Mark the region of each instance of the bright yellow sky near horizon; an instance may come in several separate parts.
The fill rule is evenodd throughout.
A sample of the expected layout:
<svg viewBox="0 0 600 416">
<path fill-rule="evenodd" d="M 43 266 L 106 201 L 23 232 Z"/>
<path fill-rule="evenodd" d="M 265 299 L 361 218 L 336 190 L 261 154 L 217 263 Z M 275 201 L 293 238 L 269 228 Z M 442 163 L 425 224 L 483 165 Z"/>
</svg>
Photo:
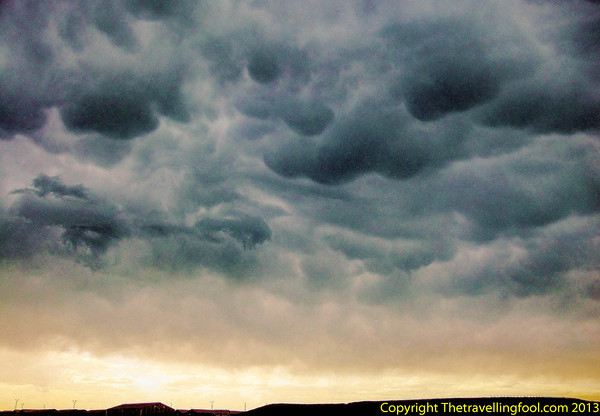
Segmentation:
<svg viewBox="0 0 600 416">
<path fill-rule="evenodd" d="M 600 3 L 586 0 L 171 0 L 0 0 L 0 410 L 18 408 L 101 409 L 125 403 L 156 401 L 178 408 L 249 409 L 275 402 L 312 403 L 483 396 L 553 396 L 600 400 Z"/>
<path fill-rule="evenodd" d="M 600 345 L 600 334 L 594 320 L 553 315 L 554 304 L 546 304 L 544 299 L 525 299 L 507 306 L 502 299 L 485 298 L 487 313 L 471 314 L 482 306 L 471 299 L 456 299 L 425 306 L 423 299 L 407 300 L 403 308 L 385 309 L 377 305 L 359 305 L 344 298 L 329 298 L 323 303 L 297 304 L 257 286 L 241 288 L 209 276 L 174 281 L 167 286 L 148 286 L 143 282 L 130 284 L 117 301 L 111 301 L 87 289 L 79 290 L 77 296 L 47 290 L 57 284 L 52 275 L 21 275 L 17 268 L 11 270 L 0 289 L 13 293 L 12 305 L 3 304 L 0 330 L 5 336 L 0 352 L 0 409 L 12 410 L 16 404 L 25 408 L 71 408 L 74 399 L 78 408 L 99 409 L 132 402 L 159 401 L 177 408 L 209 408 L 212 400 L 216 407 L 240 410 L 275 402 L 311 403 L 449 397 L 514 396 L 533 395 L 600 399 L 599 357 L 592 345 Z M 268 323 L 269 331 L 260 340 L 245 332 L 253 322 L 259 327 Z M 205 317 L 196 328 L 205 335 L 196 338 L 186 333 L 192 324 L 183 317 Z M 86 278 L 83 269 L 64 273 L 81 274 L 79 287 Z M 18 289 L 6 283 L 17 279 L 23 283 Z M 31 299 L 46 299 L 34 304 Z M 164 291 L 171 297 L 165 302 Z"/>
<path fill-rule="evenodd" d="M 27 353 L 1 351 L 0 359 L 4 371 L 21 373 L 21 379 L 0 383 L 0 410 L 26 409 L 54 408 L 59 409 L 72 408 L 75 399 L 77 408 L 89 410 L 108 408 L 122 403 L 153 402 L 158 401 L 178 409 L 210 408 L 212 401 L 215 408 L 234 410 L 250 409 L 270 403 L 284 402 L 293 403 L 335 403 L 368 400 L 393 400 L 423 398 L 510 396 L 540 396 L 571 397 L 592 400 L 600 400 L 597 381 L 587 379 L 570 379 L 567 386 L 564 380 L 540 377 L 528 379 L 506 376 L 495 378 L 484 375 L 474 375 L 468 378 L 449 374 L 417 373 L 403 375 L 386 372 L 379 374 L 334 374 L 330 373 L 294 374 L 284 367 L 227 370 L 205 366 L 173 365 L 144 362 L 116 356 L 97 358 L 88 353 L 66 352 Z"/>
</svg>

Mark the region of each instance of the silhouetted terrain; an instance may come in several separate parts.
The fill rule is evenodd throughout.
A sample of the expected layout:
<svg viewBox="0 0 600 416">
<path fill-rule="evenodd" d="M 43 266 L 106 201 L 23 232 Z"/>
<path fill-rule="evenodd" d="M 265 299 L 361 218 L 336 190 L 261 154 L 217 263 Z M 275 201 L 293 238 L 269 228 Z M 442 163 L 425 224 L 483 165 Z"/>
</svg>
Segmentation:
<svg viewBox="0 0 600 416">
<path fill-rule="evenodd" d="M 529 397 L 500 397 L 496 398 L 452 398 L 444 399 L 375 401 L 355 402 L 344 404 L 271 404 L 242 413 L 249 416 L 296 416 L 305 415 L 310 416 L 329 415 L 377 415 L 396 414 L 399 407 L 398 414 L 409 415 L 420 415 L 453 413 L 488 414 L 495 413 L 516 415 L 514 414 L 536 413 L 533 407 L 541 409 L 537 413 L 565 413 L 584 412 L 600 414 L 600 402 L 569 398 Z M 543 407 L 548 405 L 545 412 Z"/>
<path fill-rule="evenodd" d="M 291 416 L 350 415 L 354 414 L 365 415 L 375 414 L 379 415 L 392 414 L 415 415 L 454 413 L 487 414 L 494 413 L 515 415 L 529 413 L 577 413 L 600 414 L 600 402 L 573 398 L 533 397 L 494 397 L 492 398 L 456 398 L 409 400 L 372 401 L 332 404 L 291 404 L 287 403 L 271 404 L 244 412 L 236 411 L 199 409 L 177 410 L 160 403 L 148 403 L 126 404 L 103 410 L 87 410 L 73 409 L 67 410 L 45 409 L 26 409 L 0 412 L 0 416 L 198 416 L 203 415 L 226 416 L 234 414 L 252 416 Z"/>
</svg>

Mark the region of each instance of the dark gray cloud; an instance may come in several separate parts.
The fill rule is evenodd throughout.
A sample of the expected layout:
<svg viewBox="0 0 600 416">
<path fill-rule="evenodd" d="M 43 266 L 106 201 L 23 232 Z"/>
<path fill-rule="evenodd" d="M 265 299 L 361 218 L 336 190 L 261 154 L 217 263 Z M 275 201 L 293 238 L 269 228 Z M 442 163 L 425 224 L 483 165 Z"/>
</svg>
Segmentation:
<svg viewBox="0 0 600 416">
<path fill-rule="evenodd" d="M 27 132 L 34 131 L 42 127 L 45 121 L 45 115 L 41 105 L 36 103 L 34 98 L 15 97 L 11 92 L 4 89 L 0 94 L 0 129 L 0 138 L 5 139 L 11 138 L 13 134 L 20 132 Z M 7 82 L 1 82 L 4 86 Z"/>
<path fill-rule="evenodd" d="M 561 51 L 574 57 L 590 61 L 598 65 L 598 56 L 600 53 L 599 47 L 600 39 L 600 12 L 596 11 L 588 14 L 584 20 L 565 24 L 561 27 L 558 34 L 557 45 Z"/>
<path fill-rule="evenodd" d="M 165 116 L 178 121 L 189 121 L 189 115 L 180 91 L 182 81 L 181 62 L 175 61 L 157 71 L 155 66 L 127 68 L 127 64 L 117 70 L 105 68 L 87 57 L 75 63 L 67 58 L 73 52 L 88 53 L 88 47 L 96 41 L 99 33 L 106 36 L 116 49 L 137 54 L 142 61 L 150 56 L 139 44 L 132 28 L 133 19 L 120 2 L 109 2 L 101 6 L 91 2 L 81 2 L 77 7 L 67 2 L 17 2 L 9 1 L 2 4 L 3 35 L 7 65 L 0 70 L 1 87 L 0 110 L 0 135 L 6 140 L 18 133 L 32 133 L 42 128 L 47 121 L 46 110 L 57 107 L 67 128 L 77 133 L 95 132 L 115 139 L 127 139 L 153 132 L 159 125 L 159 116 Z M 50 18 L 57 24 L 58 34 L 65 43 L 50 42 L 44 35 Z"/>
<path fill-rule="evenodd" d="M 13 193 L 24 193 L 31 191 L 38 196 L 43 198 L 50 194 L 57 197 L 75 197 L 84 200 L 88 199 L 87 192 L 83 185 L 67 186 L 62 183 L 59 177 L 50 177 L 44 174 L 41 174 L 32 181 L 33 189 L 24 189 L 13 191 Z"/>
<path fill-rule="evenodd" d="M 242 246 L 246 250 L 254 248 L 258 245 L 263 243 L 271 238 L 271 231 L 268 226 L 261 218 L 249 216 L 243 216 L 238 218 L 225 219 L 207 218 L 202 218 L 190 227 L 165 223 L 149 223 L 141 226 L 141 231 L 151 236 L 164 237 L 183 234 L 184 235 L 192 235 L 202 240 L 215 243 L 222 242 L 227 235 L 238 241 Z"/>
<path fill-rule="evenodd" d="M 292 102 L 282 109 L 282 117 L 286 124 L 292 129 L 303 135 L 310 136 L 322 133 L 327 126 L 334 118 L 334 114 L 332 110 L 322 103 L 316 102 L 312 103 Z"/>
<path fill-rule="evenodd" d="M 123 2 L 126 8 L 137 17 L 145 19 L 161 19 L 174 17 L 189 18 L 189 14 L 194 11 L 194 7 L 202 7 L 204 2 L 199 2 L 191 0 L 186 0 L 175 2 L 167 0 L 152 0 L 141 2 L 134 0 L 127 0 Z"/>
<path fill-rule="evenodd" d="M 410 119 L 408 115 L 388 103 L 373 100 L 369 100 L 351 111 L 347 116 L 340 116 L 318 142 L 292 138 L 280 148 L 267 154 L 265 159 L 266 165 L 285 177 L 306 176 L 320 183 L 332 184 L 349 181 L 364 173 L 375 172 L 395 178 L 407 178 L 413 176 L 427 168 L 438 167 L 461 153 L 461 143 L 464 138 L 463 129 L 460 122 L 453 126 L 448 123 L 440 127 L 433 137 L 427 127 Z"/>
<path fill-rule="evenodd" d="M 4 49 L 1 54 L 3 63 L 0 69 L 0 139 L 9 139 L 15 134 L 32 132 L 42 127 L 46 119 L 43 109 L 60 98 L 60 90 L 56 84 L 62 82 L 63 78 L 51 65 L 55 57 L 51 44 L 43 35 L 49 19 L 42 3 L 34 2 L 20 2 L 9 1 L 0 3 L 0 44 Z"/>
<path fill-rule="evenodd" d="M 439 239 L 438 231 L 450 232 L 452 238 L 480 241 L 488 241 L 502 235 L 525 235 L 532 229 L 546 226 L 574 215 L 594 215 L 600 208 L 598 197 L 598 145 L 595 139 L 582 136 L 566 141 L 559 136 L 543 138 L 518 151 L 458 161 L 447 165 L 439 170 L 398 182 L 374 178 L 364 178 L 345 185 L 349 197 L 342 199 L 316 199 L 307 204 L 307 210 L 313 209 L 322 221 L 343 226 L 365 233 L 388 238 L 403 237 L 422 239 Z M 459 214 L 464 218 L 455 223 L 454 214 Z M 351 197 L 358 194 L 362 197 Z"/>
<path fill-rule="evenodd" d="M 0 261 L 29 260 L 38 254 L 50 252 L 60 252 L 59 246 L 51 242 L 56 239 L 51 230 L 46 229 L 42 229 L 28 219 L 13 215 L 1 210 L 0 214 Z"/>
<path fill-rule="evenodd" d="M 376 239 L 366 240 L 357 236 L 345 236 L 341 234 L 326 235 L 326 240 L 331 247 L 343 253 L 350 260 L 358 259 L 362 260 L 369 271 L 386 276 L 395 276 L 403 272 L 408 273 L 430 264 L 435 261 L 448 261 L 455 252 L 451 240 L 446 240 L 442 237 L 436 240 L 402 238 L 398 241 L 382 239 Z"/>
<path fill-rule="evenodd" d="M 172 74 L 149 74 L 145 78 L 129 73 L 107 76 L 99 85 L 90 85 L 89 90 L 83 87 L 70 95 L 71 102 L 61 108 L 61 115 L 66 127 L 76 132 L 96 132 L 117 139 L 128 139 L 149 133 L 157 128 L 159 123 L 157 113 L 165 115 L 180 121 L 186 121 L 189 117 L 182 100 L 179 90 L 180 80 L 176 73 Z"/>
<path fill-rule="evenodd" d="M 278 78 L 282 71 L 278 63 L 278 60 L 274 53 L 265 49 L 255 51 L 251 56 L 248 65 L 248 73 L 256 82 L 263 83 L 270 83 Z"/>
<path fill-rule="evenodd" d="M 130 22 L 124 8 L 120 2 L 112 1 L 108 1 L 101 5 L 90 1 L 82 1 L 77 8 L 65 3 L 59 6 L 66 14 L 64 20 L 60 20 L 58 32 L 62 39 L 68 42 L 69 46 L 77 50 L 83 50 L 91 37 L 90 30 L 96 30 L 104 35 L 116 46 L 131 51 L 137 50 L 138 45 L 138 41 L 133 31 L 130 26 Z M 52 4 L 48 9 L 52 11 Z"/>
<path fill-rule="evenodd" d="M 242 76 L 244 67 L 243 62 L 242 53 L 239 46 L 231 39 L 223 37 L 208 37 L 201 46 L 200 50 L 209 62 L 209 66 L 211 73 L 215 75 L 221 82 L 232 81 L 238 81 Z"/>
<path fill-rule="evenodd" d="M 178 225 L 167 223 L 148 223 L 141 226 L 139 232 L 139 236 L 147 240 L 150 245 L 151 253 L 147 261 L 153 266 L 161 269 L 178 270 L 192 270 L 200 266 L 208 267 L 237 279 L 243 279 L 255 274 L 256 260 L 254 255 L 248 251 L 271 239 L 271 231 L 268 225 L 260 218 L 243 215 L 235 218 L 214 218 L 206 217 L 199 220 L 192 226 Z"/>
<path fill-rule="evenodd" d="M 119 140 L 106 140 L 104 136 L 91 134 L 79 138 L 72 146 L 69 150 L 79 159 L 85 161 L 89 161 L 100 166 L 111 166 L 119 162 L 130 153 L 132 145 L 131 141 Z"/>
<path fill-rule="evenodd" d="M 94 269 L 100 268 L 102 264 L 101 256 L 111 247 L 126 239 L 135 238 L 147 240 L 153 251 L 151 263 L 159 267 L 191 267 L 202 265 L 215 268 L 233 276 L 239 275 L 250 260 L 245 252 L 253 249 L 271 239 L 271 230 L 263 219 L 255 216 L 239 214 L 226 218 L 203 217 L 190 226 L 164 221 L 165 213 L 158 211 L 149 215 L 130 203 L 126 211 L 118 209 L 114 203 L 97 197 L 82 185 L 67 186 L 58 178 L 41 174 L 32 181 L 33 187 L 12 191 L 19 197 L 10 209 L 9 219 L 2 221 L 0 235 L 8 241 L 2 253 L 5 258 L 18 257 L 16 253 L 21 250 L 25 253 L 43 252 L 43 243 L 35 244 L 36 235 L 56 245 L 59 240 L 58 235 L 53 236 L 52 229 L 61 230 L 60 240 L 71 249 L 71 253 Z M 9 235 L 15 230 L 21 234 L 16 238 Z M 182 251 L 172 251 L 172 247 L 179 247 Z"/>
<path fill-rule="evenodd" d="M 344 185 L 345 195 L 326 193 L 341 187 L 324 186 L 322 193 L 296 189 L 286 198 L 294 208 L 318 224 L 331 226 L 340 231 L 327 233 L 322 239 L 326 245 L 342 254 L 349 261 L 359 261 L 365 269 L 380 276 L 390 287 L 374 286 L 366 298 L 380 300 L 407 291 L 395 285 L 411 280 L 410 275 L 436 263 L 452 262 L 461 257 L 463 243 L 493 245 L 495 240 L 516 239 L 531 253 L 529 260 L 513 265 L 509 274 L 505 252 L 485 271 L 474 273 L 469 285 L 479 288 L 478 294 L 499 289 L 522 296 L 555 293 L 572 285 L 565 275 L 596 269 L 591 235 L 597 235 L 597 226 L 589 225 L 590 234 L 579 241 L 570 240 L 574 247 L 586 247 L 586 255 L 575 261 L 579 249 L 565 253 L 565 258 L 552 259 L 536 254 L 536 246 L 554 244 L 551 236 L 543 241 L 538 237 L 555 224 L 579 216 L 590 216 L 592 223 L 600 208 L 599 199 L 598 145 L 595 139 L 584 136 L 572 137 L 569 142 L 560 136 L 540 138 L 525 149 L 454 162 L 436 171 L 398 182 L 375 177 L 357 179 Z M 569 238 L 575 239 L 581 232 L 575 230 Z M 560 265 L 572 263 L 579 266 L 564 268 Z M 507 278 L 494 279 L 501 274 Z M 532 282 L 527 281 L 528 272 Z"/>
<path fill-rule="evenodd" d="M 252 48 L 249 53 L 247 69 L 250 76 L 254 81 L 263 84 L 268 84 L 276 80 L 281 76 L 286 75 L 297 79 L 301 78 L 307 81 L 310 76 L 309 58 L 307 54 L 299 49 L 283 45 L 265 43 Z"/>
<path fill-rule="evenodd" d="M 473 234 L 480 237 L 492 238 L 499 232 L 511 232 L 543 226 L 575 214 L 591 214 L 600 211 L 600 183 L 597 162 L 599 148 L 594 140 L 583 140 L 566 143 L 560 139 L 549 139 L 539 142 L 533 147 L 510 156 L 494 158 L 468 164 L 461 164 L 446 171 L 440 188 L 430 191 L 439 198 L 437 202 L 445 205 L 443 211 L 450 207 L 464 213 L 478 224 Z"/>
<path fill-rule="evenodd" d="M 517 248 L 512 250 L 498 250 L 497 255 L 483 262 L 474 270 L 465 270 L 463 276 L 457 276 L 455 282 L 451 283 L 453 290 L 471 294 L 479 294 L 497 290 L 519 296 L 541 295 L 551 293 L 568 292 L 568 288 L 576 285 L 569 273 L 584 273 L 597 269 L 599 265 L 597 256 L 598 244 L 597 238 L 599 230 L 597 220 L 591 217 L 582 217 L 567 221 L 536 232 L 527 239 L 512 242 Z M 584 295 L 593 296 L 596 280 L 587 280 Z"/>
<path fill-rule="evenodd" d="M 257 4 L 246 5 L 247 19 L 235 20 L 227 6 L 188 3 L 111 1 L 104 8 L 90 2 L 37 4 L 28 10 L 11 1 L 2 6 L 4 47 L 16 59 L 3 61 L 0 103 L 0 126 L 5 139 L 21 133 L 51 153 L 94 164 L 96 169 L 121 169 L 127 189 L 117 197 L 100 198 L 82 185 L 67 185 L 57 178 L 39 175 L 28 190 L 18 189 L 3 229 L 21 229 L 25 237 L 5 253 L 45 251 L 27 236 L 37 230 L 50 240 L 102 259 L 115 246 L 140 239 L 149 252 L 142 261 L 175 269 L 211 268 L 233 276 L 263 261 L 254 250 L 278 233 L 274 225 L 289 217 L 309 226 L 305 232 L 285 230 L 279 240 L 300 248 L 300 272 L 319 288 L 345 279 L 303 242 L 312 239 L 333 253 L 332 265 L 344 258 L 381 277 L 391 287 L 435 263 L 453 261 L 463 243 L 489 245 L 502 238 L 520 238 L 532 257 L 529 265 L 516 265 L 511 275 L 541 275 L 546 261 L 549 275 L 562 276 L 569 270 L 535 254 L 536 235 L 571 216 L 595 216 L 599 209 L 600 177 L 597 167 L 598 91 L 596 33 L 598 17 L 591 4 L 580 2 L 565 24 L 544 26 L 534 9 L 555 17 L 563 6 L 528 4 L 521 22 L 510 7 L 490 3 L 465 13 L 461 4 L 435 13 L 406 2 L 396 10 L 387 4 L 358 5 L 346 11 L 323 5 L 323 14 L 263 25 L 272 11 Z M 151 216 L 137 206 L 122 207 L 124 193 L 157 208 Z M 295 6 L 277 5 L 278 14 L 301 16 Z M 514 286 L 515 293 L 534 294 L 537 289 Z M 479 273 L 476 284 L 487 287 L 485 273 Z M 291 33 L 306 24 L 313 32 Z M 327 24 L 332 30 L 319 33 L 317 26 Z M 580 266 L 594 263 L 588 255 Z"/>
<path fill-rule="evenodd" d="M 508 125 L 543 133 L 556 132 L 569 134 L 581 131 L 597 131 L 599 126 L 598 115 L 600 103 L 597 95 L 599 60 L 598 49 L 594 47 L 597 43 L 600 14 L 598 7 L 584 2 L 576 1 L 557 5 L 561 18 L 550 17 L 549 21 L 554 25 L 553 30 L 543 33 L 540 40 L 552 45 L 552 53 L 546 53 L 535 73 L 508 86 L 499 94 L 498 99 L 483 108 L 480 117 L 483 122 L 491 126 Z"/>
<path fill-rule="evenodd" d="M 240 242 L 244 249 L 251 249 L 271 238 L 271 231 L 268 226 L 261 218 L 247 216 L 235 219 L 220 219 L 206 218 L 202 219 L 195 224 L 195 228 L 203 235 L 211 239 L 218 239 L 218 234 L 224 232 Z"/>
<path fill-rule="evenodd" d="M 235 20 L 227 6 L 188 3 L 111 1 L 105 8 L 84 1 L 79 7 L 59 2 L 26 9 L 12 3 L 4 8 L 5 30 L 22 48 L 4 45 L 18 58 L 0 73 L 7 79 L 0 105 L 5 138 L 24 132 L 45 149 L 108 169 L 128 169 L 141 188 L 129 190 L 134 200 L 155 200 L 157 215 L 147 219 L 138 207 L 120 209 L 81 186 L 66 185 L 55 178 L 38 176 L 30 190 L 21 191 L 11 209 L 18 221 L 29 221 L 40 228 L 60 230 L 66 243 L 93 251 L 98 258 L 126 239 L 146 241 L 153 264 L 174 267 L 208 266 L 234 275 L 251 256 L 246 249 L 260 246 L 277 232 L 259 218 L 295 217 L 313 227 L 334 227 L 319 244 L 387 279 L 402 279 L 436 262 L 452 260 L 461 241 L 486 244 L 508 235 L 522 237 L 574 215 L 594 215 L 598 210 L 598 176 L 594 138 L 572 135 L 596 129 L 597 50 L 593 46 L 597 18 L 590 5 L 579 1 L 573 15 L 562 26 L 538 26 L 537 7 L 553 17 L 563 7 L 529 5 L 522 22 L 511 8 L 490 3 L 464 14 L 464 4 L 446 8 L 442 13 L 415 9 L 410 1 L 400 6 L 356 4 L 347 10 L 323 5 L 322 15 L 300 18 L 302 10 L 290 5 L 266 9 L 258 3 L 246 6 L 247 19 Z M 303 271 L 314 278 L 331 270 L 321 260 L 303 259 Z M 55 29 L 54 38 L 31 34 L 16 23 L 36 22 L 42 32 Z M 71 138 L 59 140 L 62 126 L 52 126 L 49 109 L 62 121 Z M 274 9 L 287 18 L 264 26 Z M 14 75 L 17 71 L 31 76 L 38 89 Z M 538 137 L 540 132 L 561 134 L 549 140 Z M 284 236 L 291 241 L 308 239 L 308 235 Z M 332 31 L 318 32 L 318 26 L 328 24 Z M 89 212 L 90 197 L 98 207 Z M 366 245 L 363 235 L 377 240 Z"/>
<path fill-rule="evenodd" d="M 446 20 L 399 24 L 392 25 L 384 30 L 383 37 L 389 40 L 404 69 L 396 87 L 402 95 L 411 114 L 419 120 L 426 121 L 438 119 L 448 113 L 468 110 L 493 99 L 500 91 L 503 84 L 513 79 L 522 77 L 532 73 L 537 62 L 533 50 L 524 37 L 519 37 L 517 33 L 506 34 L 501 32 L 490 35 L 489 28 L 482 26 L 489 22 L 482 22 L 468 16 L 466 17 L 454 17 Z M 503 26 L 501 30 L 508 30 Z"/>
<path fill-rule="evenodd" d="M 574 78 L 565 80 L 559 78 L 554 81 L 552 87 L 548 88 L 547 81 L 540 79 L 519 83 L 506 90 L 496 101 L 483 110 L 483 122 L 492 126 L 508 125 L 519 128 L 530 128 L 543 133 L 557 132 L 566 133 L 573 133 L 581 131 L 597 130 L 600 126 L 598 115 L 600 111 L 600 103 L 594 87 L 579 79 L 579 76 L 574 74 Z"/>
<path fill-rule="evenodd" d="M 116 138 L 129 138 L 145 134 L 156 129 L 158 125 L 158 120 L 150 108 L 150 102 L 140 100 L 141 97 L 126 93 L 122 95 L 100 93 L 85 95 L 77 98 L 74 103 L 62 109 L 62 116 L 66 126 L 75 132 L 86 132 L 95 131 Z"/>
<path fill-rule="evenodd" d="M 291 129 L 297 133 L 307 136 L 320 135 L 334 119 L 334 111 L 321 97 L 321 93 L 310 85 L 313 72 L 311 50 L 303 50 L 290 44 L 271 42 L 265 39 L 265 35 L 260 32 L 256 33 L 243 31 L 230 36 L 211 39 L 204 48 L 204 53 L 210 61 L 210 68 L 221 79 L 240 81 L 242 64 L 247 64 L 246 70 L 249 76 L 256 83 L 246 88 L 241 88 L 235 104 L 237 109 L 248 117 L 264 120 L 281 120 Z"/>
<path fill-rule="evenodd" d="M 92 197 L 82 185 L 70 186 L 65 185 L 56 177 L 52 178 L 42 174 L 33 180 L 33 189 L 20 189 L 15 192 L 21 195 L 9 211 L 19 220 L 14 224 L 19 224 L 25 221 L 30 225 L 21 231 L 27 232 L 31 239 L 36 232 L 42 235 L 47 234 L 49 229 L 56 228 L 62 230 L 61 238 L 62 242 L 70 246 L 74 254 L 82 254 L 92 267 L 97 267 L 96 259 L 110 247 L 129 235 L 130 230 L 116 207 L 109 202 Z"/>
<path fill-rule="evenodd" d="M 244 99 L 237 105 L 238 109 L 248 116 L 260 119 L 267 119 L 272 118 L 281 119 L 289 128 L 298 133 L 305 136 L 313 136 L 322 133 L 334 118 L 334 112 L 326 105 L 317 101 L 301 101 L 289 96 L 280 96 L 261 95 Z"/>
<path fill-rule="evenodd" d="M 127 21 L 127 16 L 119 6 L 118 8 L 118 3 L 107 2 L 100 7 L 97 4 L 93 13 L 93 22 L 97 29 L 108 36 L 115 45 L 130 50 L 134 50 L 138 45 L 137 40 Z"/>
</svg>

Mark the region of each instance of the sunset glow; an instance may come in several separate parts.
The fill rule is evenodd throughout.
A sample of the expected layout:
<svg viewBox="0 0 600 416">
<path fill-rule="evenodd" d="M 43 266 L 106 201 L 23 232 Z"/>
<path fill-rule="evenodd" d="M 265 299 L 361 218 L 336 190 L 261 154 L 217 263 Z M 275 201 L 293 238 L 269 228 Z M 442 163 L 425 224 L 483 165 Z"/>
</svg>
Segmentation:
<svg viewBox="0 0 600 416">
<path fill-rule="evenodd" d="M 161 402 L 176 409 L 215 408 L 241 410 L 278 402 L 318 403 L 447 397 L 552 396 L 600 400 L 600 5 L 594 1 L 472 0 L 229 1 L 9 0 L 0 2 L 0 409 L 102 409 L 131 402 Z"/>
</svg>

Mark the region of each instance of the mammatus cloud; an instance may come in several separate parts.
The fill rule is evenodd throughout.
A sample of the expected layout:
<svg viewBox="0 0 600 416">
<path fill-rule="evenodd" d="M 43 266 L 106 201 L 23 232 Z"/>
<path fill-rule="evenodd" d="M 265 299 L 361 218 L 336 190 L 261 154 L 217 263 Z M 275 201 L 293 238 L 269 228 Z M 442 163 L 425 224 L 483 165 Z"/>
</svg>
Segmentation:
<svg viewBox="0 0 600 416">
<path fill-rule="evenodd" d="M 529 377 L 533 355 L 536 371 L 564 386 L 582 375 L 598 392 L 597 323 L 599 314 L 600 96 L 598 33 L 600 8 L 592 1 L 351 1 L 347 2 L 181 1 L 0 1 L 0 309 L 3 349 L 52 344 L 96 355 L 131 354 L 165 363 L 214 363 L 227 370 L 254 367 L 355 375 L 391 373 L 436 375 L 461 369 L 466 378 Z"/>
<path fill-rule="evenodd" d="M 115 2 L 100 6 L 92 2 L 84 2 L 78 7 L 67 2 L 47 3 L 26 2 L 22 3 L 10 1 L 3 3 L 2 18 L 5 45 L 10 51 L 12 59 L 7 62 L 3 72 L 2 100 L 0 106 L 2 138 L 9 139 L 18 133 L 31 133 L 43 127 L 46 120 L 46 111 L 51 108 L 58 108 L 65 126 L 76 133 L 95 132 L 114 139 L 128 139 L 150 133 L 158 127 L 160 114 L 179 121 L 187 121 L 190 117 L 180 94 L 182 80 L 180 68 L 176 66 L 156 71 L 132 63 L 133 67 L 107 68 L 87 64 L 84 59 L 74 63 L 68 58 L 70 53 L 79 52 L 85 55 L 88 46 L 102 35 L 107 37 L 111 45 L 103 53 L 138 53 L 138 57 L 148 56 L 147 51 L 139 47 L 137 38 L 131 26 L 133 22 L 128 12 L 129 8 L 145 16 L 146 9 L 152 15 L 169 14 L 170 7 L 125 5 Z M 58 28 L 58 39 L 43 38 L 40 33 Z"/>
<path fill-rule="evenodd" d="M 292 97 L 280 97 L 276 96 L 272 97 L 266 95 L 262 97 L 254 97 L 250 100 L 246 102 L 241 101 L 238 105 L 239 110 L 248 116 L 260 119 L 267 119 L 272 118 L 281 119 L 291 129 L 297 133 L 306 136 L 313 136 L 322 133 L 334 118 L 334 114 L 332 110 L 325 105 L 319 102 L 304 102 L 298 101 Z"/>
<path fill-rule="evenodd" d="M 83 88 L 73 93 L 69 99 L 70 103 L 61 108 L 61 115 L 66 127 L 76 132 L 96 132 L 115 139 L 128 139 L 149 133 L 157 128 L 159 123 L 157 115 L 161 114 L 179 121 L 185 121 L 189 118 L 179 93 L 179 81 L 176 74 L 170 75 L 175 78 L 170 79 L 161 74 L 150 74 L 144 79 L 138 79 L 136 75 L 130 74 L 114 74 L 96 86 L 91 86 L 89 91 Z"/>
<path fill-rule="evenodd" d="M 540 63 L 531 44 L 517 31 L 510 31 L 518 28 L 507 25 L 498 26 L 495 33 L 481 27 L 486 24 L 484 16 L 463 17 L 453 16 L 452 18 L 393 25 L 384 29 L 383 35 L 388 41 L 392 54 L 398 55 L 398 63 L 404 66 L 402 74 L 394 87 L 400 91 L 394 92 L 402 96 L 410 113 L 416 118 L 422 121 L 430 121 L 438 119 L 449 113 L 465 111 L 474 108 L 495 98 L 506 83 L 533 74 Z"/>
<path fill-rule="evenodd" d="M 270 223 L 288 215 L 314 227 L 337 227 L 319 243 L 340 255 L 359 261 L 363 270 L 402 280 L 437 261 L 451 260 L 463 242 L 485 245 L 508 236 L 523 239 L 522 245 L 534 251 L 533 235 L 573 216 L 594 218 L 598 210 L 597 127 L 597 49 L 593 47 L 598 11 L 593 4 L 577 1 L 574 14 L 560 26 L 539 25 L 541 13 L 556 17 L 564 6 L 521 3 L 513 8 L 490 3 L 474 11 L 457 4 L 437 14 L 408 2 L 396 10 L 385 4 L 339 11 L 324 5 L 320 19 L 300 15 L 284 24 L 260 25 L 260 17 L 269 20 L 269 9 L 247 5 L 243 19 L 216 28 L 211 23 L 227 21 L 233 11 L 226 6 L 112 1 L 106 8 L 87 1 L 78 6 L 61 2 L 25 7 L 10 1 L 2 6 L 3 31 L 14 43 L 3 42 L 15 59 L 3 61 L 2 138 L 17 142 L 16 135 L 28 135 L 45 149 L 108 168 L 132 156 L 131 177 L 138 177 L 157 207 L 149 217 L 137 208 L 146 198 L 132 190 L 129 197 L 99 197 L 82 185 L 69 185 L 55 177 L 39 175 L 28 189 L 12 186 L 14 203 L 3 205 L 11 216 L 3 226 L 41 232 L 54 247 L 56 234 L 74 251 L 83 251 L 98 259 L 126 241 L 145 241 L 150 250 L 150 264 L 176 268 L 208 265 L 230 274 L 242 271 L 249 252 L 277 234 Z M 311 21 L 315 27 L 332 18 L 334 31 L 289 37 L 293 26 Z M 346 237 L 352 235 L 407 243 L 399 250 L 382 241 L 366 251 Z M 306 254 L 300 269 L 310 275 L 329 274 L 332 270 Z M 449 234 L 439 239 L 433 230 L 447 219 Z M 153 191 L 151 182 L 161 178 L 167 197 Z M 24 254 L 38 246 L 23 238 Z M 340 15 L 348 19 L 348 32 L 341 31 Z M 344 198 L 330 198 L 336 188 L 343 190 Z M 31 32 L 17 22 L 22 21 L 39 29 Z M 293 187 L 307 179 L 313 186 Z M 307 231 L 306 238 L 318 238 L 314 231 Z M 351 30 L 362 33 L 359 41 Z"/>
<path fill-rule="evenodd" d="M 265 161 L 268 166 L 281 175 L 290 177 L 306 176 L 319 183 L 333 184 L 346 182 L 366 173 L 375 172 L 395 178 L 408 178 L 428 168 L 436 168 L 445 163 L 460 151 L 461 132 L 449 125 L 439 129 L 435 138 L 430 137 L 426 128 L 417 125 L 404 114 L 391 106 L 374 101 L 359 106 L 347 116 L 342 117 L 325 133 L 318 144 L 299 139 L 292 139 L 280 149 L 266 155 Z"/>
</svg>

